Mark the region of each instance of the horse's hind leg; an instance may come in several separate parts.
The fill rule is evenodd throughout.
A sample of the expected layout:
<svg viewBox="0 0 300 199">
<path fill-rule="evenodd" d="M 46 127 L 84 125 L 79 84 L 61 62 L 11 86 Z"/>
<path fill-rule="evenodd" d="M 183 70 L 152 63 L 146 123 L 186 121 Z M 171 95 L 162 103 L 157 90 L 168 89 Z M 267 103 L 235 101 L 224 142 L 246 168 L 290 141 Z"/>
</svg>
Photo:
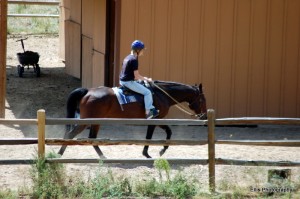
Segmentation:
<svg viewBox="0 0 300 199">
<path fill-rule="evenodd" d="M 166 135 L 167 133 L 166 139 L 169 140 L 171 139 L 172 132 L 169 126 L 165 125 L 160 125 L 159 127 L 163 129 L 164 131 L 165 129 Z M 161 156 L 165 153 L 169 146 L 164 146 L 164 147 L 160 152 L 160 156 Z"/>
<path fill-rule="evenodd" d="M 89 138 L 97 138 L 97 136 L 100 126 L 98 125 L 92 125 L 90 131 Z M 101 159 L 102 158 L 106 158 L 103 154 L 101 150 L 98 145 L 95 145 L 93 146 L 95 150 Z"/>
<path fill-rule="evenodd" d="M 72 139 L 77 135 L 81 133 L 86 127 L 86 125 L 80 125 L 76 126 L 72 131 L 67 131 L 64 136 L 64 139 Z M 60 149 L 58 153 L 58 154 L 63 155 L 64 152 L 67 146 L 68 145 L 63 145 Z"/>
<path fill-rule="evenodd" d="M 155 125 L 149 125 L 147 129 L 146 139 L 152 139 L 153 133 L 156 127 Z M 144 145 L 143 153 L 142 153 L 145 157 L 150 158 L 152 157 L 148 154 L 148 151 L 149 147 L 147 144 L 145 147 Z"/>
</svg>

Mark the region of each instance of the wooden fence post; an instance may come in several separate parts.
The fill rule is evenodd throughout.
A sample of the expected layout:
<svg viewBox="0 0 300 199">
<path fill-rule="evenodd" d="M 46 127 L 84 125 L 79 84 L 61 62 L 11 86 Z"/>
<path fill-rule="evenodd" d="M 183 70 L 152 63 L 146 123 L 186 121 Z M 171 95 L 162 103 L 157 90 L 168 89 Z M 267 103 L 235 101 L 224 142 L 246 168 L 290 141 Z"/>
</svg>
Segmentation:
<svg viewBox="0 0 300 199">
<path fill-rule="evenodd" d="M 42 110 L 38 110 L 37 114 L 38 126 L 38 157 L 41 158 L 45 158 L 45 122 L 46 118 L 45 114 L 45 110 L 41 109 Z"/>
<path fill-rule="evenodd" d="M 215 191 L 215 111 L 211 109 L 209 109 L 208 112 L 208 151 L 209 175 L 209 188 L 212 193 L 216 192 Z"/>
<path fill-rule="evenodd" d="M 5 108 L 6 90 L 6 63 L 7 35 L 7 0 L 1 0 L 0 3 L 0 118 L 5 118 Z"/>
</svg>

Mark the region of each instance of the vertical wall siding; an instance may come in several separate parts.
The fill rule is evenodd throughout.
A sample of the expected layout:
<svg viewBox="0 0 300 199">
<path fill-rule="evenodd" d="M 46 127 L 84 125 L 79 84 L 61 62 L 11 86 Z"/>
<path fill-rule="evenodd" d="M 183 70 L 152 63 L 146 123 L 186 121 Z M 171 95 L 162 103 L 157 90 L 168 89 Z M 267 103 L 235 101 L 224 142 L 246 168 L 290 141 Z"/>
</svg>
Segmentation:
<svg viewBox="0 0 300 199">
<path fill-rule="evenodd" d="M 300 0 L 163 0 L 122 0 L 120 60 L 129 53 L 131 42 L 135 39 L 141 39 L 146 43 L 147 49 L 145 56 L 140 59 L 141 66 L 140 70 L 142 74 L 151 76 L 155 79 L 183 82 L 188 84 L 203 83 L 207 98 L 209 108 L 216 109 L 218 117 L 253 116 L 300 117 L 300 4 Z"/>
<path fill-rule="evenodd" d="M 81 0 L 62 0 L 61 5 L 62 15 L 64 23 L 64 39 L 59 40 L 64 43 L 64 53 L 61 54 L 65 56 L 66 68 L 66 73 L 78 78 L 81 78 L 81 52 L 82 54 L 81 47 L 81 33 L 82 29 L 81 24 Z"/>
<path fill-rule="evenodd" d="M 300 103 L 299 93 L 300 95 L 299 88 L 300 79 L 299 70 L 299 62 L 300 34 L 300 17 L 299 13 L 300 7 L 299 1 L 295 0 L 286 2 L 285 8 L 286 9 L 285 16 L 285 27 L 284 38 L 285 42 L 284 47 L 283 74 L 282 80 L 283 84 L 281 89 L 283 90 L 282 95 L 282 103 L 286 106 L 281 106 L 281 113 L 283 116 L 287 116 L 291 115 L 300 117 L 299 105 Z M 289 107 L 289 104 L 294 105 Z"/>
<path fill-rule="evenodd" d="M 267 65 L 266 56 L 268 48 L 266 47 L 268 43 L 267 35 L 269 30 L 268 29 L 268 23 L 267 21 L 269 16 L 268 5 L 268 0 L 256 0 L 251 2 L 251 8 L 252 6 L 251 15 L 251 33 L 250 31 L 251 39 L 251 47 L 249 61 L 250 67 L 251 69 L 249 74 L 250 78 L 249 97 L 249 103 L 248 108 L 250 116 L 263 116 L 265 112 L 265 96 L 266 92 L 265 81 L 267 73 Z"/>
<path fill-rule="evenodd" d="M 88 1 L 82 1 L 82 21 L 81 25 L 82 31 L 81 37 L 82 47 L 81 55 L 82 53 L 82 63 L 81 61 L 82 71 L 81 77 L 82 79 L 82 86 L 87 87 L 96 87 L 104 85 L 105 71 L 104 69 L 105 65 L 105 58 L 106 48 L 105 50 L 106 42 L 106 0 L 92 0 Z"/>
</svg>

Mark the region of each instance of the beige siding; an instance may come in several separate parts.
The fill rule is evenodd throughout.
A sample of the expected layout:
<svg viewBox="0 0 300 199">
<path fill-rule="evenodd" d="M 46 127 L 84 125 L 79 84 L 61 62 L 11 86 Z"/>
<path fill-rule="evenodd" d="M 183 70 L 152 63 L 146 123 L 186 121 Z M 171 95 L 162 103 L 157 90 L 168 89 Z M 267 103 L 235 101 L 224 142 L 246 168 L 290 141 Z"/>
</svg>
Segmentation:
<svg viewBox="0 0 300 199">
<path fill-rule="evenodd" d="M 168 8 L 169 4 L 168 1 L 154 1 L 153 15 L 152 20 L 153 20 L 152 25 L 153 23 L 152 37 L 154 38 L 150 44 L 151 45 L 150 47 L 148 43 L 146 43 L 148 49 L 144 57 L 150 57 L 151 63 L 150 72 L 149 76 L 155 77 L 157 79 L 166 79 L 168 74 L 167 69 L 169 59 L 166 59 L 168 54 L 167 48 L 168 44 L 168 19 L 167 15 L 164 17 L 160 17 L 168 13 Z M 152 53 L 147 53 L 150 52 Z"/>
<path fill-rule="evenodd" d="M 93 55 L 92 44 L 93 40 L 91 38 L 84 36 L 82 36 L 82 84 L 83 86 L 88 88 L 93 87 L 93 78 L 92 80 L 93 74 L 92 68 L 93 66 Z"/>
<path fill-rule="evenodd" d="M 293 106 L 281 106 L 281 112 L 283 116 L 291 116 L 289 115 L 300 117 L 300 90 L 299 92 L 300 86 L 300 57 L 299 55 L 300 51 L 299 47 L 300 43 L 300 28 L 299 5 L 299 1 L 293 0 L 286 3 L 285 8 L 286 8 L 285 15 L 285 20 L 284 45 L 283 74 L 282 81 L 283 83 L 281 87 L 282 91 L 282 103 L 287 105 L 291 104 Z"/>
<path fill-rule="evenodd" d="M 94 49 L 104 54 L 105 54 L 106 36 L 106 0 L 96 0 L 94 6 L 94 14 L 93 19 L 94 17 L 93 31 Z"/>
<path fill-rule="evenodd" d="M 93 71 L 92 79 L 93 79 L 92 83 L 93 87 L 103 86 L 104 85 L 105 77 L 105 61 L 106 33 L 106 0 L 96 0 L 95 3 L 94 7 L 95 13 L 93 17 L 94 17 L 95 21 L 93 27 L 94 27 L 93 34 L 93 67 L 92 71 Z"/>
<path fill-rule="evenodd" d="M 266 56 L 267 50 L 266 45 L 267 39 L 266 35 L 267 31 L 267 27 L 268 21 L 267 23 L 268 9 L 268 0 L 263 0 L 261 1 L 257 0 L 252 3 L 252 11 L 251 23 L 252 27 L 255 23 L 255 29 L 253 26 L 251 29 L 251 50 L 249 55 L 251 68 L 251 71 L 249 71 L 249 76 L 251 76 L 250 82 L 251 86 L 249 89 L 249 101 L 251 102 L 251 106 L 247 108 L 249 108 L 249 115 L 254 116 L 260 116 L 264 115 L 266 103 L 265 98 L 265 89 L 266 91 L 265 82 L 265 78 L 267 74 L 266 61 Z"/>
<path fill-rule="evenodd" d="M 82 56 L 82 86 L 87 87 L 96 87 L 104 85 L 105 72 L 104 68 L 105 62 L 105 51 L 106 27 L 106 0 L 94 0 L 92 1 L 83 1 L 82 8 L 82 43 L 83 47 Z"/>
<path fill-rule="evenodd" d="M 82 35 L 87 36 L 85 37 L 93 38 L 93 33 L 95 20 L 96 20 L 94 16 L 95 14 L 95 5 L 94 0 L 90 0 L 88 1 L 82 1 Z"/>
<path fill-rule="evenodd" d="M 93 87 L 93 39 L 94 21 L 95 23 L 94 14 L 95 14 L 94 9 L 95 5 L 93 0 L 91 1 L 82 1 L 82 26 L 81 24 L 82 32 L 82 63 L 81 61 L 82 69 L 82 86 L 88 88 Z"/>
<path fill-rule="evenodd" d="M 63 37 L 59 40 L 64 43 L 65 41 L 65 47 L 61 49 L 61 57 L 65 56 L 66 62 L 66 69 L 67 73 L 76 77 L 81 78 L 83 87 L 96 87 L 104 84 L 105 73 L 104 72 L 105 61 L 106 31 L 106 0 L 91 0 L 87 1 L 75 0 L 63 0 L 61 3 L 61 15 L 64 22 L 65 31 Z"/>
<path fill-rule="evenodd" d="M 82 31 L 81 24 L 81 0 L 64 0 L 60 2 L 61 17 L 60 22 L 64 23 L 60 28 L 60 41 L 61 45 L 60 50 L 60 57 L 65 60 L 66 66 L 66 72 L 71 75 L 77 78 L 81 78 L 81 52 L 82 54 L 81 45 L 81 29 Z"/>
<path fill-rule="evenodd" d="M 82 0 L 67 0 L 66 3 L 67 1 L 66 7 L 67 5 L 70 11 L 70 20 L 74 21 L 76 23 L 81 24 L 82 12 Z"/>
<path fill-rule="evenodd" d="M 65 26 L 66 28 L 65 20 L 68 19 L 69 19 L 70 13 L 70 11 L 66 8 L 63 5 L 63 1 L 61 1 L 60 4 L 60 10 L 59 27 L 59 44 L 60 42 L 59 49 L 59 57 L 63 60 L 65 60 L 65 33 Z"/>
<path fill-rule="evenodd" d="M 75 23 L 72 21 L 66 21 L 65 23 L 66 25 L 65 36 L 65 46 L 66 50 L 65 54 L 66 58 L 66 72 L 71 75 L 78 78 L 81 78 L 81 73 L 80 75 L 81 69 L 81 52 L 82 54 L 81 47 L 81 27 L 79 24 Z"/>
<path fill-rule="evenodd" d="M 104 54 L 100 53 L 96 51 L 94 51 L 93 54 L 93 72 L 92 70 L 93 87 L 103 86 L 104 84 L 104 68 L 105 58 Z"/>
<path fill-rule="evenodd" d="M 141 65 L 141 73 L 157 79 L 183 82 L 188 84 L 203 83 L 207 98 L 209 108 L 216 109 L 218 117 L 253 116 L 300 117 L 300 55 L 300 0 L 294 0 L 163 0 L 122 0 L 120 43 L 120 60 L 129 53 L 131 42 L 135 39 L 140 39 L 144 41 L 147 47 L 146 55 L 140 59 Z"/>
<path fill-rule="evenodd" d="M 218 111 L 222 106 L 222 112 L 229 114 L 227 115 L 232 115 L 233 104 L 231 103 L 232 97 L 231 99 L 232 90 L 231 92 L 232 84 L 232 80 L 233 74 L 231 73 L 233 66 L 233 61 L 234 59 L 232 55 L 228 57 L 229 53 L 233 52 L 234 47 L 234 43 L 232 41 L 234 31 L 234 27 L 235 5 L 235 0 L 231 0 L 224 2 L 223 0 L 218 8 L 224 8 L 219 11 L 219 19 L 218 42 L 218 51 L 216 52 L 218 57 L 217 62 L 218 71 L 217 75 L 215 92 L 217 96 L 216 98 L 215 105 L 214 105 Z M 204 87 L 206 87 L 206 83 L 204 83 Z"/>
</svg>

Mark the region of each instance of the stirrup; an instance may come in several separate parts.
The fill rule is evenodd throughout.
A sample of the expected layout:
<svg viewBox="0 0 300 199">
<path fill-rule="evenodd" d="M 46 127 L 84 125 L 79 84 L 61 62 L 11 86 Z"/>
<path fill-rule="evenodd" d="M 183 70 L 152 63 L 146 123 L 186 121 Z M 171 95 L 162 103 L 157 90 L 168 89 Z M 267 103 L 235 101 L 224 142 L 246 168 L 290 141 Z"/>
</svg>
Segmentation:
<svg viewBox="0 0 300 199">
<path fill-rule="evenodd" d="M 159 110 L 156 110 L 154 107 L 153 110 L 152 108 L 146 116 L 146 119 L 151 119 L 157 117 L 159 114 Z"/>
</svg>

